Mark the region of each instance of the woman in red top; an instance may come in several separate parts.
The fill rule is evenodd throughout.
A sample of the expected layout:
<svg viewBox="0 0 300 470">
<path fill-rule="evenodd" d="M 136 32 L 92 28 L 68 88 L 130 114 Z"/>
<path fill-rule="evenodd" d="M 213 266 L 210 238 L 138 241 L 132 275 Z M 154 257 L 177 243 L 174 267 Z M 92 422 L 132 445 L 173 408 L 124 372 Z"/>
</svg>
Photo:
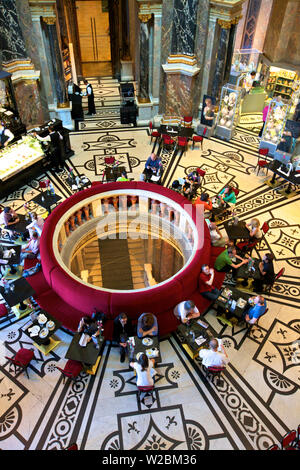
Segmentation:
<svg viewBox="0 0 300 470">
<path fill-rule="evenodd" d="M 203 264 L 201 272 L 199 278 L 199 291 L 201 295 L 208 299 L 213 301 L 217 299 L 220 295 L 220 291 L 213 285 L 214 278 L 215 272 L 214 274 L 214 269 L 209 267 L 210 266 Z"/>
</svg>

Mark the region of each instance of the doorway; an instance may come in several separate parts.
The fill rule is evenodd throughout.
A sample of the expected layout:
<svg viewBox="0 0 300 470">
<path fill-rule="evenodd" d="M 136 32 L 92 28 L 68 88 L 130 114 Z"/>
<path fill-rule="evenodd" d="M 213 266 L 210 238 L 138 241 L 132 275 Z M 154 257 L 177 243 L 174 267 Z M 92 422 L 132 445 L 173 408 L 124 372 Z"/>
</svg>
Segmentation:
<svg viewBox="0 0 300 470">
<path fill-rule="evenodd" d="M 76 0 L 76 5 L 78 32 L 81 58 L 82 74 L 84 77 L 105 76 L 112 76 L 111 52 L 109 14 L 108 7 L 109 1 L 105 0 Z"/>
</svg>

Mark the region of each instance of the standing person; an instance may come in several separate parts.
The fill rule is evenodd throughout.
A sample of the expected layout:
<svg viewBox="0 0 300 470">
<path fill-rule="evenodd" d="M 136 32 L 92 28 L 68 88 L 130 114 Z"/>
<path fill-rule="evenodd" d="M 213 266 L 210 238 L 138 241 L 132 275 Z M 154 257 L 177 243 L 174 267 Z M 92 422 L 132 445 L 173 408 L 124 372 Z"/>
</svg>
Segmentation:
<svg viewBox="0 0 300 470">
<path fill-rule="evenodd" d="M 72 105 L 71 116 L 75 123 L 75 130 L 78 130 L 78 122 L 84 120 L 84 114 L 82 104 L 82 94 L 81 90 L 78 85 L 74 84 L 73 85 L 73 92 L 69 99 L 72 103 Z"/>
<path fill-rule="evenodd" d="M 131 320 L 127 317 L 126 313 L 120 313 L 114 321 L 113 336 L 113 340 L 119 344 L 120 348 L 120 361 L 121 363 L 125 361 L 127 350 L 127 341 L 129 337 L 133 335 L 133 329 Z"/>
<path fill-rule="evenodd" d="M 263 124 L 261 129 L 259 133 L 259 137 L 263 136 L 262 135 L 265 123 L 268 113 L 269 109 L 269 104 L 265 106 L 263 110 L 262 115 Z"/>
<path fill-rule="evenodd" d="M 14 134 L 7 128 L 6 128 L 4 123 L 2 122 L 0 122 L 0 148 L 6 147 L 9 143 L 11 141 L 14 139 Z"/>
<path fill-rule="evenodd" d="M 33 133 L 35 137 L 39 140 L 43 142 L 49 142 L 50 146 L 51 156 L 53 157 L 53 161 L 56 171 L 62 171 L 64 164 L 64 159 L 65 154 L 63 142 L 63 136 L 59 132 L 55 130 L 53 126 L 49 126 L 49 132 L 48 136 L 44 137 L 40 137 L 36 132 Z"/>
<path fill-rule="evenodd" d="M 88 111 L 87 115 L 95 115 L 96 113 L 94 98 L 94 95 L 92 85 L 86 80 L 84 80 L 84 84 L 86 85 L 86 94 L 88 98 Z"/>
<path fill-rule="evenodd" d="M 154 376 L 156 372 L 154 368 L 155 361 L 152 359 L 148 359 L 147 354 L 141 353 L 137 361 L 130 363 L 130 366 L 136 370 L 137 379 L 136 383 L 138 387 L 153 386 L 154 384 L 153 376 Z"/>
</svg>

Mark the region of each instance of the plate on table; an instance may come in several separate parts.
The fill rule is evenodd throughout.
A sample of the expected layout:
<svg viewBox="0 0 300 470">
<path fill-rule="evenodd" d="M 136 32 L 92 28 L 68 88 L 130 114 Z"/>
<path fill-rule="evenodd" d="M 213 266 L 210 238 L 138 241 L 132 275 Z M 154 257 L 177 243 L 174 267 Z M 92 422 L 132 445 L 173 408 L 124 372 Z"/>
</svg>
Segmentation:
<svg viewBox="0 0 300 470">
<path fill-rule="evenodd" d="M 39 334 L 40 330 L 40 326 L 36 325 L 35 325 L 30 328 L 28 328 L 28 331 L 31 337 L 37 336 Z"/>
<path fill-rule="evenodd" d="M 48 336 L 49 330 L 46 328 L 44 328 L 40 331 L 39 336 L 40 338 L 44 338 Z"/>
<path fill-rule="evenodd" d="M 228 298 L 231 294 L 232 296 L 232 291 L 229 289 L 225 288 L 222 293 L 222 297 L 229 299 Z"/>
<path fill-rule="evenodd" d="M 47 323 L 48 319 L 44 314 L 39 314 L 37 318 L 39 324 L 43 325 L 43 324 Z"/>
<path fill-rule="evenodd" d="M 159 354 L 159 352 L 157 348 L 153 348 L 151 349 L 147 349 L 146 352 L 147 357 L 152 358 L 154 358 L 158 356 Z"/>
<path fill-rule="evenodd" d="M 247 303 L 247 301 L 241 298 L 239 298 L 237 302 L 237 306 L 240 308 L 244 308 Z"/>
<path fill-rule="evenodd" d="M 143 345 L 147 346 L 151 346 L 153 343 L 153 339 L 149 338 L 145 337 L 147 338 L 143 338 L 142 343 Z"/>
<path fill-rule="evenodd" d="M 51 320 L 49 320 L 46 325 L 46 328 L 51 331 L 52 330 L 55 328 L 55 323 Z"/>
</svg>

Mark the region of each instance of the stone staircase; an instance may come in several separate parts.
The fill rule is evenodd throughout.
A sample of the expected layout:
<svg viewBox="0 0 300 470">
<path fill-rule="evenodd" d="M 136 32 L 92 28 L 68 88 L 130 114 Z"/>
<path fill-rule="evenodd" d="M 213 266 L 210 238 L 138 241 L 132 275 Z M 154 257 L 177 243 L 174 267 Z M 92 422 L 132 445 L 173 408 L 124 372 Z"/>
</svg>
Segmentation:
<svg viewBox="0 0 300 470">
<path fill-rule="evenodd" d="M 145 285 L 145 281 L 144 277 L 145 273 L 144 265 L 147 263 L 145 250 L 144 247 L 144 243 L 143 239 L 134 240 L 129 238 L 128 241 L 128 246 L 131 266 L 132 276 L 134 289 L 138 289 L 146 287 Z"/>
</svg>

